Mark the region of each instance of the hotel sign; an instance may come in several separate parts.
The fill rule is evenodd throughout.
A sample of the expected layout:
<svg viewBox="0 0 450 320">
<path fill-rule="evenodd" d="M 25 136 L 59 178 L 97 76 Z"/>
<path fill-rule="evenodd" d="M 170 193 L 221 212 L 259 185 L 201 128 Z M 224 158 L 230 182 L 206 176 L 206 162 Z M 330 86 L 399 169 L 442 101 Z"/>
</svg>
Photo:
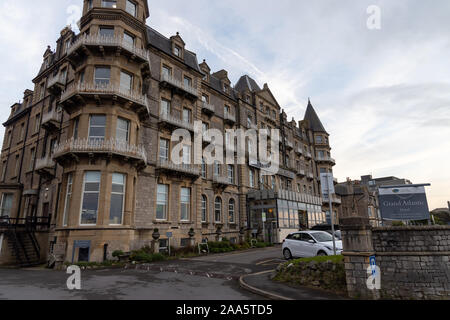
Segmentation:
<svg viewBox="0 0 450 320">
<path fill-rule="evenodd" d="M 424 186 L 404 185 L 406 186 L 386 187 L 379 187 L 379 203 L 381 214 L 383 220 L 407 221 L 414 220 L 426 220 L 431 219 Z"/>
</svg>

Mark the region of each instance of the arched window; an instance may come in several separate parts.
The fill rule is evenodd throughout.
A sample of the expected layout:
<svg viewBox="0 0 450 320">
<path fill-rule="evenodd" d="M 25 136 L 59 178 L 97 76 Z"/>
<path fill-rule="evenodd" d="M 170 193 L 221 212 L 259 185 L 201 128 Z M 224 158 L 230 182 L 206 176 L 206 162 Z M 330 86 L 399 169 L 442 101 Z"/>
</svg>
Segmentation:
<svg viewBox="0 0 450 320">
<path fill-rule="evenodd" d="M 217 197 L 215 200 L 215 222 L 220 223 L 222 219 L 222 201 L 220 197 Z"/>
<path fill-rule="evenodd" d="M 207 222 L 207 197 L 204 195 L 202 195 L 201 210 L 201 214 L 202 222 Z"/>
<path fill-rule="evenodd" d="M 233 224 L 234 222 L 235 224 L 235 201 L 234 199 L 230 199 L 229 204 L 229 222 Z"/>
</svg>

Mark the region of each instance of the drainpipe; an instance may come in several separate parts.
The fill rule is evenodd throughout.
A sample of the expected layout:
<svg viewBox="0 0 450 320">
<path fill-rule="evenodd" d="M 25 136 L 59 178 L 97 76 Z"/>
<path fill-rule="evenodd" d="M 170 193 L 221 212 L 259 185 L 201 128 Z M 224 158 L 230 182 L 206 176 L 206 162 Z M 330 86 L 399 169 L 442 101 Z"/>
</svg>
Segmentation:
<svg viewBox="0 0 450 320">
<path fill-rule="evenodd" d="M 31 109 L 28 115 L 27 123 L 26 127 L 24 139 L 23 143 L 22 152 L 21 158 L 19 171 L 17 179 L 17 183 L 19 184 L 21 183 L 21 179 L 23 163 L 25 151 L 26 142 L 28 134 L 30 117 L 31 113 Z M 21 211 L 22 205 L 22 199 L 23 189 L 22 191 L 21 189 L 20 194 L 17 212 L 17 219 L 19 216 Z"/>
</svg>

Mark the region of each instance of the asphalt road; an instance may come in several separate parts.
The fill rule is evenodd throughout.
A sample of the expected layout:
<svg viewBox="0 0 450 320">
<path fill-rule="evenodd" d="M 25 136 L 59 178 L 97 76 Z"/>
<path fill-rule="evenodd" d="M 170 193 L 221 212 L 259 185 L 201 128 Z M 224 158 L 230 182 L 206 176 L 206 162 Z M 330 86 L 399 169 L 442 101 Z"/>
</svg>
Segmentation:
<svg viewBox="0 0 450 320">
<path fill-rule="evenodd" d="M 261 297 L 248 292 L 240 288 L 237 280 L 241 275 L 275 268 L 277 264 L 281 262 L 281 251 L 279 247 L 260 249 L 235 254 L 215 255 L 198 258 L 164 262 L 158 264 L 144 265 L 130 269 L 88 270 L 83 270 L 81 274 L 81 290 L 68 290 L 66 284 L 69 275 L 64 272 L 44 269 L 0 269 L 0 300 L 16 299 L 35 300 L 82 300 L 86 299 L 109 300 L 119 299 L 128 300 L 261 300 Z"/>
</svg>

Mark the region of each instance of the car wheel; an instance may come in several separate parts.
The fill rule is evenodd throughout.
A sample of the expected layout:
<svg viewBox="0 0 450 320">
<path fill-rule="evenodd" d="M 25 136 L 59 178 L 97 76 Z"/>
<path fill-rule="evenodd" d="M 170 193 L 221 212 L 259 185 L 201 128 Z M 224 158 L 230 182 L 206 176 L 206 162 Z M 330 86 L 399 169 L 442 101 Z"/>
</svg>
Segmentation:
<svg viewBox="0 0 450 320">
<path fill-rule="evenodd" d="M 317 255 L 318 256 L 327 256 L 327 254 L 323 251 L 319 251 Z"/>
<path fill-rule="evenodd" d="M 283 254 L 283 255 L 286 260 L 290 260 L 292 259 L 292 255 L 290 250 L 288 249 L 284 249 Z"/>
</svg>

